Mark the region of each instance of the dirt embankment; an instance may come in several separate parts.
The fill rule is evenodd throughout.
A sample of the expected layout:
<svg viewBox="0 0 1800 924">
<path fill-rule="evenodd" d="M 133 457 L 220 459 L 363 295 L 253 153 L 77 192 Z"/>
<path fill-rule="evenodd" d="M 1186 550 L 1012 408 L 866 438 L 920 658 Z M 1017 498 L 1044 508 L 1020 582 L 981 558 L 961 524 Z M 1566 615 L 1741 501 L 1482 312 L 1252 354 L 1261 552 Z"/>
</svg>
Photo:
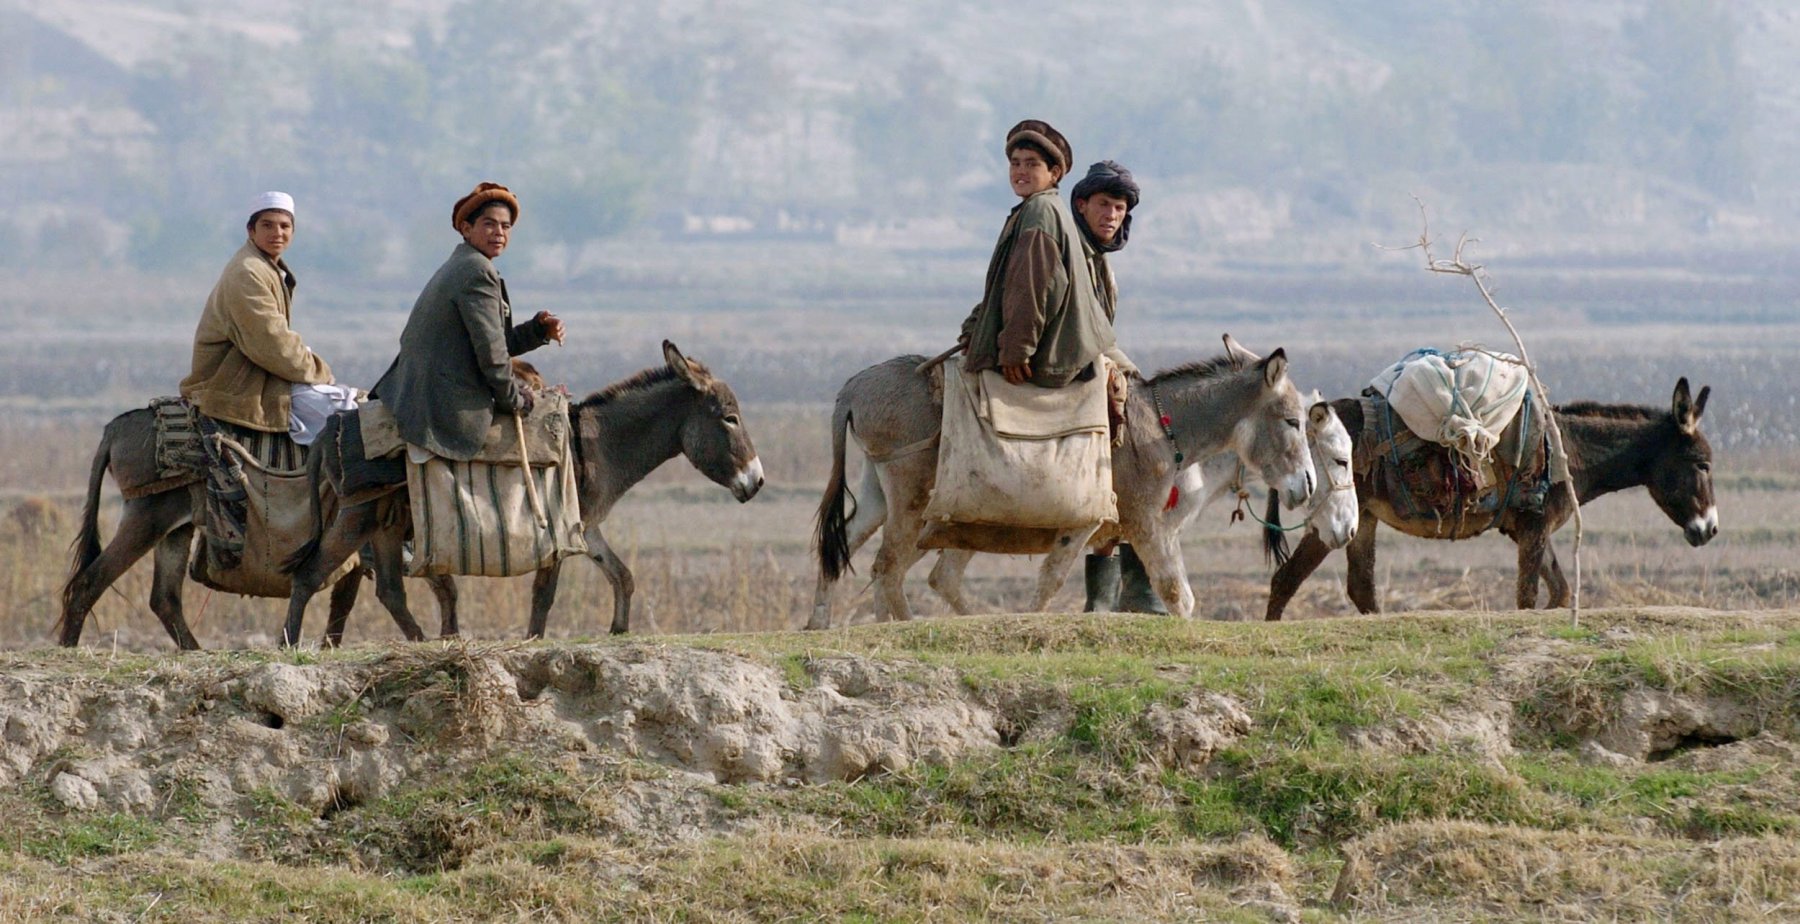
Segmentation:
<svg viewBox="0 0 1800 924">
<path fill-rule="evenodd" d="M 42 837 L 14 838 L 15 849 L 33 858 L 157 856 L 413 873 L 460 869 L 526 842 L 582 837 L 592 851 L 646 847 L 699 864 L 709 842 L 760 843 L 893 873 L 870 838 L 898 838 L 933 856 L 958 841 L 992 858 L 1062 844 L 1054 876 L 1100 896 L 1110 887 L 1074 858 L 1106 845 L 1143 843 L 1133 863 L 1260 870 L 1253 881 L 1196 873 L 1194 888 L 1260 918 L 1296 919 L 1308 902 L 1401 917 L 1427 907 L 1504 915 L 1518 896 L 1564 910 L 1633 880 L 1604 859 L 1620 855 L 1645 868 L 1680 868 L 1684 883 L 1626 891 L 1647 915 L 1678 907 L 1681 888 L 1750 896 L 1735 912 L 1781 907 L 1755 896 L 1800 882 L 1800 851 L 1778 849 L 1800 773 L 1792 652 L 1800 622 L 1728 628 L 1676 645 L 1662 631 L 1706 625 L 1683 614 L 1574 632 L 1530 624 L 1369 622 L 1282 630 L 1140 621 L 948 621 L 939 627 L 859 629 L 867 654 L 751 644 L 422 645 L 322 657 L 214 654 L 157 659 L 86 652 L 14 657 L 0 671 L 0 789 Z M 1554 864 L 1567 890 L 1483 852 L 1501 849 Z M 93 829 L 114 832 L 98 853 L 83 845 Z M 904 656 L 925 643 L 943 665 Z M 646 865 L 634 888 L 648 889 L 658 870 Z M 1319 865 L 1319 846 L 1341 861 Z"/>
</svg>

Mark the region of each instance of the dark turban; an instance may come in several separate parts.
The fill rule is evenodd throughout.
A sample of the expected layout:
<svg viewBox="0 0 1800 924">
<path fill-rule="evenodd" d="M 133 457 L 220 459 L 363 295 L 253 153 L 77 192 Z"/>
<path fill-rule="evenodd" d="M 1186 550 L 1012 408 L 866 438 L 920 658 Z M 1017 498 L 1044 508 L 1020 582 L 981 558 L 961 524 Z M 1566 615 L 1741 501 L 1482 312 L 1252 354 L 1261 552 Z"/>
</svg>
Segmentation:
<svg viewBox="0 0 1800 924">
<path fill-rule="evenodd" d="M 509 207 L 513 222 L 518 222 L 520 209 L 517 197 L 505 186 L 490 182 L 480 182 L 471 193 L 458 200 L 453 207 L 453 228 L 458 230 L 484 207 L 494 202 L 501 202 Z"/>
<path fill-rule="evenodd" d="M 1050 161 L 1050 166 L 1060 168 L 1062 175 L 1066 177 L 1072 168 L 1072 152 L 1069 144 L 1062 134 L 1044 121 L 1028 119 L 1020 122 L 1009 130 L 1006 136 L 1005 153 L 1010 156 L 1011 152 L 1023 142 L 1043 153 Z"/>
<path fill-rule="evenodd" d="M 1083 233 L 1095 247 L 1107 252 L 1115 251 L 1123 247 L 1126 242 L 1131 223 L 1131 211 L 1139 204 L 1140 190 L 1130 171 L 1114 161 L 1106 160 L 1091 165 L 1087 173 L 1074 187 L 1071 194 L 1071 202 L 1083 200 L 1102 193 L 1125 200 L 1128 212 L 1112 242 L 1102 244 L 1094 237 L 1079 209 L 1076 209 L 1075 217 Z"/>
</svg>

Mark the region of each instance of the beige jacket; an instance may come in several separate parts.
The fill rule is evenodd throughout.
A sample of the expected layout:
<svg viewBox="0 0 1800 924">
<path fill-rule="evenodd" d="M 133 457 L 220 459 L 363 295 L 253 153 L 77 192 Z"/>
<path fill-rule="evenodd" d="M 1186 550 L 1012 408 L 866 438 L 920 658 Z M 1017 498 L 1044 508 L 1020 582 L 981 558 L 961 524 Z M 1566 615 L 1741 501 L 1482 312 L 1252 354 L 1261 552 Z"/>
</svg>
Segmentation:
<svg viewBox="0 0 1800 924">
<path fill-rule="evenodd" d="M 323 384 L 332 381 L 331 368 L 308 348 L 289 326 L 294 279 L 282 262 L 268 258 L 248 240 L 227 264 L 207 301 L 196 331 L 190 374 L 180 383 L 180 393 L 208 416 L 262 431 L 287 433 L 290 389 L 293 383 Z"/>
</svg>

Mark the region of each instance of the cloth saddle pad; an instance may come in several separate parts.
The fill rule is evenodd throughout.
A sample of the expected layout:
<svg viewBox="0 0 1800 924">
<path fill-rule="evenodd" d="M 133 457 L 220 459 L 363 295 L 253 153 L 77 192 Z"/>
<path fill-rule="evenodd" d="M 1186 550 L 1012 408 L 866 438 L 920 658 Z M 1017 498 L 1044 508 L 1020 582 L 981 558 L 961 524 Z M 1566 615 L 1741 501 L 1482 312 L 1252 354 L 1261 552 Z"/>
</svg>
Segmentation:
<svg viewBox="0 0 1800 924">
<path fill-rule="evenodd" d="M 291 593 L 291 579 L 280 569 L 284 561 L 314 536 L 316 529 L 313 513 L 312 485 L 304 469 L 281 471 L 268 467 L 242 444 L 228 438 L 221 441 L 224 451 L 232 454 L 238 463 L 247 497 L 244 542 L 238 565 L 228 568 L 221 567 L 204 535 L 207 526 L 204 516 L 196 516 L 202 537 L 197 543 L 190 573 L 195 581 L 217 590 L 254 596 L 285 597 Z M 334 583 L 361 563 L 354 554 L 329 576 L 327 584 Z"/>
<path fill-rule="evenodd" d="M 533 409 L 525 418 L 526 447 L 534 467 L 555 465 L 562 446 L 566 445 L 570 429 L 568 396 L 555 391 L 537 393 Z M 391 410 L 378 400 L 372 400 L 361 406 L 359 420 L 361 441 L 367 458 L 382 458 L 402 452 L 406 448 Z M 470 461 L 501 465 L 518 465 L 520 458 L 517 425 L 512 414 L 496 414 L 480 449 Z"/>
<path fill-rule="evenodd" d="M 547 467 L 512 465 L 453 461 L 431 456 L 417 463 L 410 452 L 404 460 L 413 531 L 414 553 L 406 571 L 411 577 L 439 574 L 504 577 L 536 571 L 566 556 L 586 553 L 572 448 L 566 434 L 553 453 L 545 453 Z M 548 523 L 540 528 L 526 482 L 529 477 L 534 484 Z"/>
<path fill-rule="evenodd" d="M 354 505 L 392 488 L 405 485 L 407 478 L 404 460 L 399 453 L 389 453 L 383 456 L 371 457 L 364 442 L 365 429 L 360 419 L 364 411 L 360 408 L 335 415 L 335 431 L 330 427 L 314 447 L 314 452 L 330 452 L 336 455 L 322 469 L 335 494 L 347 505 Z M 389 427 L 393 417 L 383 409 Z"/>
</svg>

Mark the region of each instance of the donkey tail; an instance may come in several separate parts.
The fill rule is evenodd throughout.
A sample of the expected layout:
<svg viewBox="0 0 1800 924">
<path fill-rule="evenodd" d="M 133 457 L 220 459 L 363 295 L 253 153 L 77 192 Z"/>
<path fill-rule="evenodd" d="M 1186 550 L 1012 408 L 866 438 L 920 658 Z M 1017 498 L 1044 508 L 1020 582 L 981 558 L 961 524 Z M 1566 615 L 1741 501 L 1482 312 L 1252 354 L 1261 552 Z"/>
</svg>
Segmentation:
<svg viewBox="0 0 1800 924">
<path fill-rule="evenodd" d="M 325 525 L 322 510 L 321 493 L 326 487 L 322 469 L 326 453 L 338 446 L 337 431 L 341 418 L 335 414 L 326 421 L 308 454 L 306 466 L 313 526 L 311 537 L 280 563 L 278 570 L 283 574 L 294 575 L 316 554 L 321 544 Z"/>
<path fill-rule="evenodd" d="M 1265 519 L 1262 526 L 1265 561 L 1272 562 L 1275 567 L 1281 567 L 1289 560 L 1291 553 L 1286 531 L 1281 527 L 1279 493 L 1271 488 L 1268 495 Z"/>
<path fill-rule="evenodd" d="M 816 517 L 815 543 L 822 574 L 827 582 L 834 582 L 852 568 L 847 528 L 848 508 L 854 501 L 845 481 L 845 462 L 847 433 L 853 417 L 848 403 L 841 395 L 833 410 L 832 423 L 832 467 Z"/>
<path fill-rule="evenodd" d="M 77 585 L 81 577 L 101 554 L 97 519 L 101 491 L 106 473 L 111 463 L 111 452 L 114 434 L 110 424 L 104 431 L 91 466 L 90 475 L 79 531 L 71 546 L 71 561 L 68 578 L 61 591 L 62 611 L 57 624 L 58 635 L 65 635 L 69 628 L 70 608 L 77 594 Z M 69 640 L 65 639 L 64 644 L 74 644 Z"/>
</svg>

